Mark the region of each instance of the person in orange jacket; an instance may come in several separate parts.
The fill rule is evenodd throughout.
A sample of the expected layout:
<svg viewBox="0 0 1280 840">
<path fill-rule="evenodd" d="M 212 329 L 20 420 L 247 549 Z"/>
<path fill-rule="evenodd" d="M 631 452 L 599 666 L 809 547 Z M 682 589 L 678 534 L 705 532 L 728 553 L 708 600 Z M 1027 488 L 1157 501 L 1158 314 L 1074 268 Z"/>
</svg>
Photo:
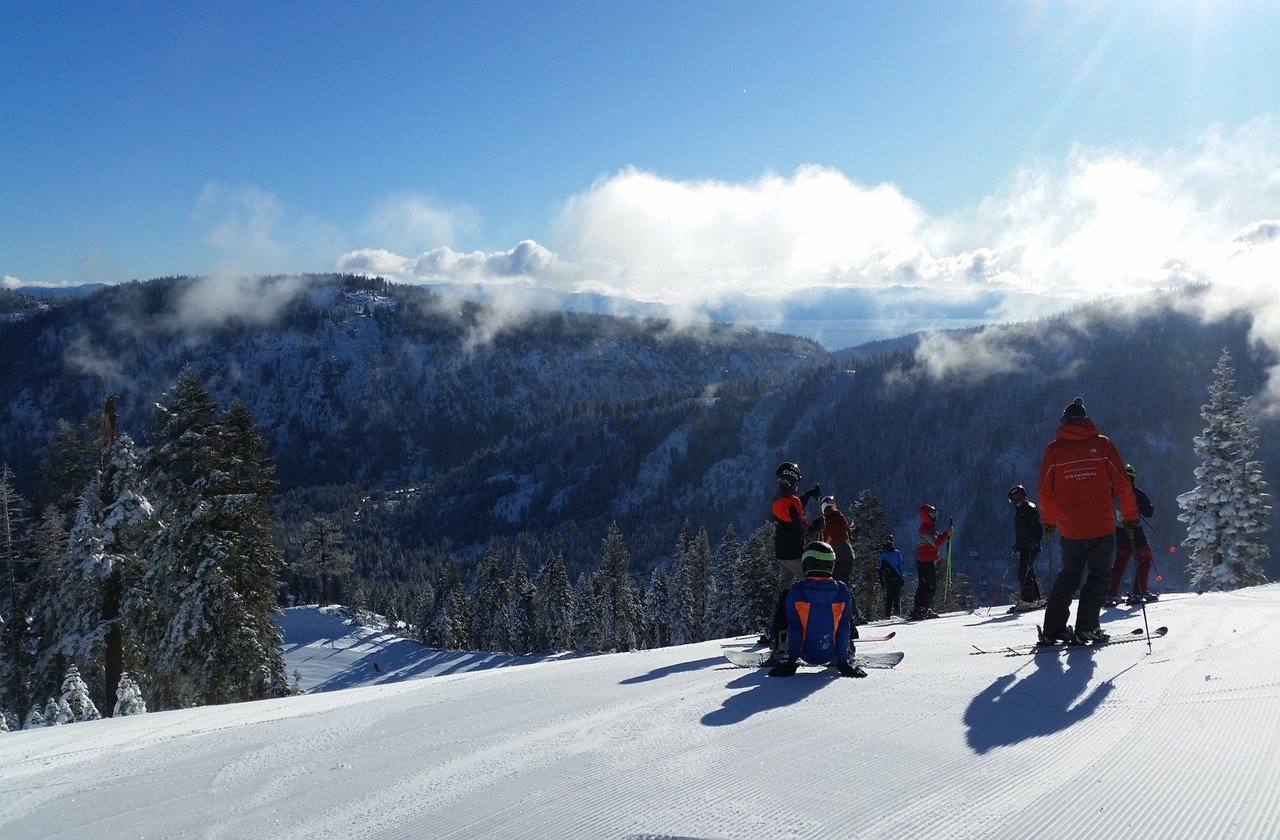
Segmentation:
<svg viewBox="0 0 1280 840">
<path fill-rule="evenodd" d="M 1125 528 L 1135 527 L 1139 519 L 1136 499 L 1117 448 L 1088 417 L 1082 398 L 1076 398 L 1063 412 L 1054 440 L 1046 447 L 1039 473 L 1039 494 L 1042 526 L 1047 536 L 1058 529 L 1062 567 L 1051 587 L 1039 641 L 1043 644 L 1074 644 L 1105 643 L 1110 638 L 1100 627 L 1100 611 L 1108 589 L 1115 552 L 1114 498 L 1118 498 Z M 1068 625 L 1071 600 L 1078 588 L 1079 592 L 1075 629 Z M 1081 587 L 1081 577 L 1088 572 Z"/>
</svg>

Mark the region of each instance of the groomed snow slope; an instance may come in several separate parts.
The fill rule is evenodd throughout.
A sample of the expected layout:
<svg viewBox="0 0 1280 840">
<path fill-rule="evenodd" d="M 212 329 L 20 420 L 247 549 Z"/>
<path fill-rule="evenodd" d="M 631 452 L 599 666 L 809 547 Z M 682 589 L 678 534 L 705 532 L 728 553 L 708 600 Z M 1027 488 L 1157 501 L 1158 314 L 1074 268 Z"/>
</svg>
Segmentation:
<svg viewBox="0 0 1280 840">
<path fill-rule="evenodd" d="M 919 624 L 897 625 L 898 638 L 865 648 L 905 650 L 903 665 L 856 681 L 809 669 L 788 680 L 730 667 L 720 653 L 732 640 L 626 654 L 572 658 L 343 689 L 280 700 L 164 713 L 0 735 L 0 838 L 636 838 L 1088 838 L 1092 840 L 1270 838 L 1280 833 L 1280 675 L 1280 585 L 1222 594 L 1171 595 L 1147 608 L 1150 626 L 1169 625 L 1168 638 L 1095 650 L 1021 657 L 969 654 L 970 648 L 1031 641 L 1039 615 L 958 614 Z M 1123 607 L 1104 613 L 1105 626 L 1118 633 L 1142 626 L 1142 612 Z"/>
</svg>

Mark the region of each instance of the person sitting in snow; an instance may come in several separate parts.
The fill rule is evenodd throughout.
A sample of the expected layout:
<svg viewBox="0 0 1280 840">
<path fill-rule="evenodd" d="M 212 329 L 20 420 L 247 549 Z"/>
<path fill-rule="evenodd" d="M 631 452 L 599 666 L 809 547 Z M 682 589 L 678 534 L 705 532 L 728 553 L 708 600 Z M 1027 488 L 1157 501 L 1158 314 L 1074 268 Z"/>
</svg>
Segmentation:
<svg viewBox="0 0 1280 840">
<path fill-rule="evenodd" d="M 801 660 L 813 665 L 834 665 L 843 677 L 865 677 L 867 672 L 850 661 L 855 649 L 852 640 L 858 636 L 851 622 L 853 603 L 847 585 L 832 578 L 836 557 L 834 551 L 826 542 L 814 541 L 808 543 L 802 556 L 802 566 L 805 577 L 793 583 L 787 594 L 785 612 L 787 625 L 786 650 L 778 652 L 779 662 L 768 672 L 770 677 L 785 677 L 794 675 Z"/>
</svg>

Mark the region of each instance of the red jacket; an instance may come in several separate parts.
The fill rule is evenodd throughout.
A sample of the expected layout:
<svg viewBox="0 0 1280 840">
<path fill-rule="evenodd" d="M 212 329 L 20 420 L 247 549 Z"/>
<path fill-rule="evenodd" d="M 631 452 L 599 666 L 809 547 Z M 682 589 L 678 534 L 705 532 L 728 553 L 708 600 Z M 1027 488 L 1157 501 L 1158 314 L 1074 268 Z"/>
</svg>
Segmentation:
<svg viewBox="0 0 1280 840">
<path fill-rule="evenodd" d="M 1064 422 L 1058 427 L 1054 441 L 1046 448 L 1039 473 L 1039 495 L 1042 524 L 1056 526 L 1062 537 L 1069 539 L 1096 539 L 1112 534 L 1115 527 L 1113 494 L 1119 498 L 1122 521 L 1138 522 L 1137 504 L 1121 457 L 1110 439 L 1099 433 L 1091 419 L 1083 418 Z"/>
<path fill-rule="evenodd" d="M 936 529 L 936 521 L 925 513 L 922 508 L 919 514 L 921 522 L 918 528 L 918 536 L 916 550 L 916 558 L 918 563 L 936 563 L 942 546 L 952 537 L 952 531 L 950 527 L 940 533 Z"/>
</svg>

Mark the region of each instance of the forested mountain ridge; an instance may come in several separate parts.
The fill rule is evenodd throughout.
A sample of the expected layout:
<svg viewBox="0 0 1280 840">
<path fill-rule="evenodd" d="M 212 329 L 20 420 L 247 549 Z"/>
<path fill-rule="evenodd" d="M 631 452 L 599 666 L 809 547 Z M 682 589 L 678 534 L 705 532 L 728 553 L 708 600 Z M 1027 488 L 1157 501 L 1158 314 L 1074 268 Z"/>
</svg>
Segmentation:
<svg viewBox="0 0 1280 840">
<path fill-rule="evenodd" d="M 417 576 L 426 562 L 452 556 L 465 564 L 496 537 L 516 541 L 534 567 L 561 550 L 572 573 L 594 565 L 606 524 L 618 521 L 639 575 L 670 557 L 684 521 L 707 529 L 715 541 L 732 525 L 743 539 L 766 521 L 776 462 L 791 459 L 847 509 L 864 488 L 876 494 L 901 542 L 912 544 L 918 506 L 926 500 L 957 521 L 956 562 L 982 588 L 1004 571 L 1012 535 L 1005 490 L 1015 482 L 1034 488 L 1039 459 L 1065 404 L 1080 394 L 1103 432 L 1113 438 L 1155 504 L 1159 572 L 1174 582 L 1184 561 L 1167 549 L 1183 539 L 1174 497 L 1194 485 L 1192 439 L 1204 426 L 1199 413 L 1215 361 L 1225 346 L 1235 355 L 1242 394 L 1254 393 L 1272 359 L 1252 355 L 1243 321 L 1204 324 L 1172 304 L 1125 317 L 1097 305 L 1050 319 L 923 336 L 883 354 L 828 353 L 809 341 L 725 326 L 680 330 L 665 322 L 592 315 L 511 313 L 447 299 L 421 289 L 348 276 L 267 279 L 232 289 L 254 305 L 206 294 L 205 280 L 170 278 L 117 287 L 0 326 L 0 397 L 10 413 L 0 432 L 0 455 L 32 484 L 41 446 L 60 417 L 79 423 L 110 393 L 118 393 L 122 424 L 143 440 L 151 405 L 188 363 L 222 405 L 238 395 L 248 405 L 279 466 L 278 531 L 284 540 L 311 516 L 328 515 L 341 525 L 363 578 L 391 582 Z M 1262 459 L 1274 487 L 1278 456 L 1274 421 L 1262 420 Z"/>
</svg>

